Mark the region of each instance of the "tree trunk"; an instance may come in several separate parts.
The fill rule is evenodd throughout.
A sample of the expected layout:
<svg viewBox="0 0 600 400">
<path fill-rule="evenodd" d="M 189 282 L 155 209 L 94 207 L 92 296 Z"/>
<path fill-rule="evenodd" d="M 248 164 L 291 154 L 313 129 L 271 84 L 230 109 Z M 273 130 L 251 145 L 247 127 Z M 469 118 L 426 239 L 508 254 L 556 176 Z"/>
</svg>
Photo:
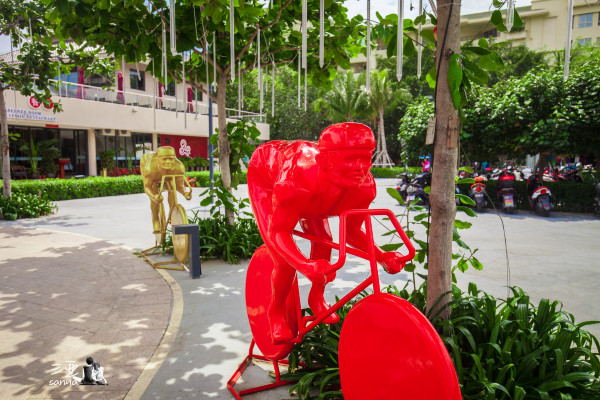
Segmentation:
<svg viewBox="0 0 600 400">
<path fill-rule="evenodd" d="M 387 149 L 385 137 L 384 126 L 384 110 L 382 106 L 378 111 L 379 117 L 378 125 L 379 143 L 380 150 L 384 159 L 389 158 L 387 154 Z"/>
<path fill-rule="evenodd" d="M 3 197 L 11 197 L 11 177 L 9 153 L 9 143 L 7 119 L 7 115 L 5 97 L 5 90 L 0 89 L 0 154 L 2 154 L 2 168 L 3 190 Z"/>
<path fill-rule="evenodd" d="M 444 298 L 434 307 L 434 305 L 443 294 L 451 291 L 452 245 L 454 221 L 456 213 L 455 194 L 455 178 L 457 174 L 458 144 L 458 131 L 449 129 L 449 122 L 458 127 L 458 112 L 453 105 L 448 80 L 448 62 L 451 55 L 460 52 L 460 3 L 456 3 L 451 7 L 452 0 L 439 0 L 438 5 L 438 37 L 436 55 L 436 62 L 439 66 L 439 77 L 436 90 L 436 131 L 434 145 L 434 153 L 432 171 L 432 183 L 430 197 L 431 218 L 428 261 L 427 313 L 433 310 L 434 316 L 438 309 L 445 306 L 450 300 L 450 294 L 446 294 Z M 448 319 L 450 312 L 449 308 L 445 308 L 440 315 L 444 319 Z M 442 45 L 445 39 L 445 45 L 442 53 Z"/>
<path fill-rule="evenodd" d="M 227 130 L 226 109 L 226 99 L 227 77 L 225 74 L 220 74 L 217 94 L 218 126 L 218 145 L 221 180 L 223 188 L 231 192 L 231 180 L 230 153 L 231 153 Z M 227 220 L 231 226 L 235 223 L 233 210 L 225 209 Z"/>
</svg>

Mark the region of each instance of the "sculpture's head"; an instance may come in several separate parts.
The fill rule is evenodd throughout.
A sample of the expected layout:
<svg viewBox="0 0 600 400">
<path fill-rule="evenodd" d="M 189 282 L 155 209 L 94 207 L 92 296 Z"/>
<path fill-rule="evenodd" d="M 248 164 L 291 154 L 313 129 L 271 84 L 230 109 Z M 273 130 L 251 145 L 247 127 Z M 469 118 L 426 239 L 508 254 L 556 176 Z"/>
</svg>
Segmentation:
<svg viewBox="0 0 600 400">
<path fill-rule="evenodd" d="M 369 174 L 372 163 L 371 159 L 375 148 L 375 139 L 372 130 L 365 125 L 358 123 L 339 123 L 326 128 L 322 133 L 319 139 L 319 149 L 320 153 L 317 157 L 318 164 L 325 172 L 332 184 L 344 187 L 354 187 L 363 183 Z"/>
<path fill-rule="evenodd" d="M 170 170 L 174 167 L 176 159 L 176 154 L 174 148 L 169 146 L 164 146 L 158 148 L 156 152 L 159 162 L 159 168 L 163 170 Z"/>
</svg>

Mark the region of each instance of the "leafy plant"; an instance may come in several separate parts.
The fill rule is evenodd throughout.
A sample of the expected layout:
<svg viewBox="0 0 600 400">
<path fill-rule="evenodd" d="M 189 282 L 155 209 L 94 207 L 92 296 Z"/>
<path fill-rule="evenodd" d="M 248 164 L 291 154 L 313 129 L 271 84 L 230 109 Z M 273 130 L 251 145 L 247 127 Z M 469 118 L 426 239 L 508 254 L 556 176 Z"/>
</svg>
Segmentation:
<svg viewBox="0 0 600 400">
<path fill-rule="evenodd" d="M 42 159 L 40 165 L 41 170 L 43 174 L 48 175 L 54 175 L 58 172 L 58 167 L 55 160 L 60 157 L 60 150 L 55 147 L 50 147 L 40 151 L 40 155 Z"/>
<path fill-rule="evenodd" d="M 193 217 L 189 217 L 189 223 L 196 223 L 199 227 L 199 245 L 201 259 L 209 259 L 218 258 L 222 259 L 228 263 L 235 264 L 239 263 L 240 259 L 247 259 L 251 257 L 255 250 L 264 243 L 261 237 L 255 220 L 250 218 L 238 218 L 235 225 L 230 225 L 224 215 L 218 215 L 207 218 L 200 217 L 198 212 L 193 212 Z M 162 250 L 165 250 L 172 245 L 172 237 L 169 231 Z"/>
<path fill-rule="evenodd" d="M 110 150 L 99 151 L 100 164 L 102 169 L 107 169 L 108 172 L 110 172 L 114 169 L 115 165 L 115 152 Z"/>
<path fill-rule="evenodd" d="M 32 135 L 30 138 L 30 144 L 25 143 L 20 146 L 20 150 L 28 153 L 29 158 L 31 167 L 31 172 L 34 174 L 38 174 L 39 172 L 38 164 L 41 153 L 50 148 L 59 141 L 57 139 L 53 139 L 41 141 L 35 144 L 34 140 Z"/>
<path fill-rule="evenodd" d="M 57 207 L 48 200 L 33 194 L 21 193 L 22 194 L 13 193 L 11 197 L 0 197 L 0 209 L 5 217 L 5 219 L 12 219 L 9 215 L 16 215 L 17 218 L 37 218 L 41 216 L 53 213 Z"/>
</svg>

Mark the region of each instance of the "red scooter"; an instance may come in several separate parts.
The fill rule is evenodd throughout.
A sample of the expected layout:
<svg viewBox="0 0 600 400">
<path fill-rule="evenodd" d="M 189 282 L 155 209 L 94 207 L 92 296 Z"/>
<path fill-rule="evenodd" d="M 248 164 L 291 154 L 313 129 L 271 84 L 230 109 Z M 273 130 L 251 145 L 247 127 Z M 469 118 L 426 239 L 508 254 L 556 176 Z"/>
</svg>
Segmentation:
<svg viewBox="0 0 600 400">
<path fill-rule="evenodd" d="M 501 209 L 508 213 L 513 213 L 516 207 L 516 201 L 517 193 L 515 187 L 516 178 L 514 174 L 511 170 L 504 169 L 500 174 L 498 178 L 498 191 L 497 196 L 499 205 Z"/>
</svg>

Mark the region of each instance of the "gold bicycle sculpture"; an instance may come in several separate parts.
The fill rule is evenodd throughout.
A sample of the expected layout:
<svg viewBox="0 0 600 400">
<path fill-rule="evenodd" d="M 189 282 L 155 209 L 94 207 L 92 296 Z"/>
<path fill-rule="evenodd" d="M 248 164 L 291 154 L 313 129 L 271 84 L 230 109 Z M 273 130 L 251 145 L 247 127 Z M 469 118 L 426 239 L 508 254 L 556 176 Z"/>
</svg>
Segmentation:
<svg viewBox="0 0 600 400">
<path fill-rule="evenodd" d="M 151 201 L 157 202 L 159 206 L 158 214 L 160 229 L 154 231 L 155 239 L 155 246 L 143 251 L 141 253 L 148 262 L 155 268 L 160 268 L 178 270 L 188 270 L 185 263 L 188 257 L 189 248 L 188 235 L 184 234 L 172 235 L 173 260 L 157 262 L 148 257 L 152 255 L 162 254 L 163 246 L 166 239 L 167 230 L 169 226 L 189 224 L 185 208 L 178 203 L 177 197 L 176 182 L 177 178 L 181 178 L 191 193 L 192 187 L 182 173 L 175 175 L 163 175 L 159 187 L 157 200 L 151 199 Z M 165 209 L 162 195 L 163 191 L 168 191 L 168 201 L 170 208 L 168 218 L 165 215 Z M 179 267 L 172 267 L 167 265 L 179 264 Z"/>
</svg>

